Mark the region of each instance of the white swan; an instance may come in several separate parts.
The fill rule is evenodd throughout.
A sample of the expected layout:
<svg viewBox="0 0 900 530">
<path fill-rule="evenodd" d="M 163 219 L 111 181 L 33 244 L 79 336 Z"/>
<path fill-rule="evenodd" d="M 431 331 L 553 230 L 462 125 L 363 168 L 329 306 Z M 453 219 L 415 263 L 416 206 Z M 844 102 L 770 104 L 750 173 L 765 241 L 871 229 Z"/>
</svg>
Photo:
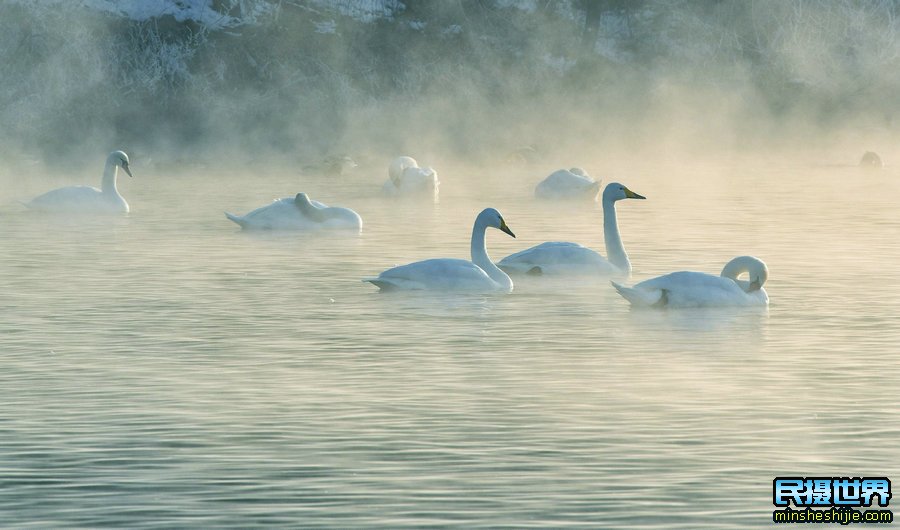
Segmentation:
<svg viewBox="0 0 900 530">
<path fill-rule="evenodd" d="M 89 186 L 73 186 L 56 189 L 43 194 L 24 204 L 30 209 L 44 211 L 80 213 L 129 213 L 129 205 L 119 193 L 116 184 L 119 166 L 131 177 L 128 155 L 121 151 L 115 151 L 110 153 L 106 161 L 102 182 L 101 189 Z"/>
<path fill-rule="evenodd" d="M 535 196 L 539 198 L 550 199 L 579 198 L 589 198 L 595 201 L 600 189 L 600 181 L 593 180 L 583 169 L 575 167 L 568 170 L 562 169 L 555 171 L 538 184 L 535 189 Z"/>
<path fill-rule="evenodd" d="M 402 156 L 395 159 L 389 166 L 389 179 L 384 183 L 382 190 L 385 195 L 396 196 L 427 195 L 437 199 L 439 191 L 439 182 L 436 171 L 430 167 L 424 168 L 419 167 L 416 160 L 407 156 Z"/>
<path fill-rule="evenodd" d="M 448 258 L 431 259 L 395 267 L 382 272 L 377 278 L 367 278 L 363 280 L 379 287 L 382 291 L 393 290 L 432 290 L 485 292 L 496 291 L 510 292 L 513 288 L 513 281 L 492 262 L 487 253 L 485 241 L 486 229 L 491 226 L 515 237 L 498 211 L 492 208 L 486 208 L 476 217 L 471 238 L 471 261 Z"/>
<path fill-rule="evenodd" d="M 242 216 L 234 215 L 225 211 L 226 217 L 246 230 L 306 230 L 329 229 L 344 229 L 360 231 L 362 227 L 362 219 L 356 212 L 348 208 L 336 207 L 330 207 L 318 201 L 310 200 L 306 193 L 298 193 L 294 198 L 288 198 L 276 199 L 272 204 L 258 208 Z"/>
<path fill-rule="evenodd" d="M 630 276 L 631 266 L 620 237 L 616 219 L 615 202 L 624 199 L 645 199 L 645 197 L 633 192 L 620 183 L 611 183 L 604 189 L 602 203 L 603 210 L 605 243 L 608 260 L 596 252 L 577 243 L 565 242 L 546 242 L 503 258 L 498 264 L 500 268 L 509 273 L 546 274 L 584 274 L 610 276 Z"/>
<path fill-rule="evenodd" d="M 768 277 L 768 270 L 764 262 L 752 256 L 741 256 L 733 259 L 725 266 L 719 276 L 705 273 L 688 271 L 675 272 L 641 282 L 630 288 L 611 281 L 614 288 L 635 307 L 678 308 L 701 307 L 748 306 L 767 306 L 769 301 L 767 294 L 763 287 Z M 737 277 L 746 272 L 750 280 L 742 280 Z"/>
</svg>

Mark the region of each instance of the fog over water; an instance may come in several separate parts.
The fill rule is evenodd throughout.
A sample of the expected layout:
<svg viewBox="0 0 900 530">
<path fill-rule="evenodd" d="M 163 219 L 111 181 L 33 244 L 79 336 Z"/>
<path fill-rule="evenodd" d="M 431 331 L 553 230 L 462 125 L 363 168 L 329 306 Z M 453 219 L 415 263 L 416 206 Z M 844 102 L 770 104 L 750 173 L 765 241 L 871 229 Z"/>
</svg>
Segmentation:
<svg viewBox="0 0 900 530">
<path fill-rule="evenodd" d="M 884 1 L 469 2 L 246 0 L 132 2 L 0 0 L 0 249 L 0 525 L 14 527 L 409 527 L 758 528 L 772 523 L 772 480 L 777 476 L 900 476 L 900 360 L 900 242 L 900 152 L 894 115 L 900 103 L 900 5 Z M 575 241 L 605 254 L 600 203 L 537 201 L 533 187 L 555 169 L 579 166 L 602 182 L 622 182 L 648 200 L 617 202 L 619 229 L 634 270 L 628 284 L 681 269 L 716 273 L 735 255 L 755 255 L 768 263 L 768 310 L 633 311 L 605 280 L 516 277 L 513 293 L 500 295 L 381 294 L 360 280 L 395 265 L 433 257 L 468 258 L 473 219 L 485 206 L 499 209 L 517 238 L 489 229 L 486 247 L 494 260 L 544 241 Z M 246 233 L 224 218 L 303 191 L 326 204 L 353 208 L 365 220 L 361 234 Z M 119 190 L 132 207 L 128 216 L 73 216 L 28 212 L 20 203 L 61 185 L 100 185 L 104 157 L 117 148 L 129 153 L 134 179 L 119 174 Z M 389 163 L 397 155 L 411 155 L 440 174 L 440 201 L 395 200 L 380 195 Z M 335 172 L 329 156 L 351 156 L 359 167 Z M 884 168 L 858 167 L 865 151 L 879 153 Z"/>
</svg>

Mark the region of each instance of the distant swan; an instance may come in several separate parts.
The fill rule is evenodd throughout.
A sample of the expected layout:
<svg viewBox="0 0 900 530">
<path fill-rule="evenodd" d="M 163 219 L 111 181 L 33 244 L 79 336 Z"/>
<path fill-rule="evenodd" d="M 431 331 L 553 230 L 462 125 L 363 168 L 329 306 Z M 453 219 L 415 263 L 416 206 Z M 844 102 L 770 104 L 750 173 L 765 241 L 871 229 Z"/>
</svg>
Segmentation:
<svg viewBox="0 0 900 530">
<path fill-rule="evenodd" d="M 866 151 L 862 157 L 859 163 L 859 167 L 875 169 L 883 167 L 883 163 L 881 159 L 877 153 L 870 151 Z"/>
<path fill-rule="evenodd" d="M 595 251 L 578 244 L 569 242 L 546 242 L 506 257 L 498 263 L 499 267 L 509 273 L 546 274 L 584 274 L 610 276 L 629 276 L 631 272 L 631 265 L 624 248 L 619 233 L 615 208 L 615 202 L 624 199 L 645 199 L 645 197 L 633 192 L 620 183 L 611 183 L 604 189 L 602 202 L 604 221 L 604 230 L 607 259 Z"/>
<path fill-rule="evenodd" d="M 128 155 L 121 151 L 114 151 L 107 157 L 103 176 L 101 189 L 88 186 L 74 186 L 61 188 L 47 192 L 24 204 L 29 208 L 35 210 L 55 212 L 86 213 L 129 213 L 129 205 L 119 193 L 116 185 L 118 168 L 120 167 L 131 177 Z"/>
<path fill-rule="evenodd" d="M 348 208 L 336 207 L 329 207 L 321 202 L 310 200 L 306 193 L 298 193 L 294 198 L 288 198 L 276 199 L 272 204 L 258 208 L 242 216 L 234 215 L 225 211 L 226 217 L 246 230 L 302 230 L 335 229 L 362 230 L 362 219 L 356 212 Z"/>
<path fill-rule="evenodd" d="M 347 175 L 359 166 L 354 159 L 346 155 L 330 155 L 322 159 L 320 163 L 307 165 L 302 168 L 304 172 L 317 173 L 333 177 Z"/>
<path fill-rule="evenodd" d="M 767 294 L 763 287 L 768 277 L 768 270 L 764 262 L 752 256 L 741 256 L 733 259 L 726 265 L 719 276 L 698 272 L 685 271 L 672 273 L 641 282 L 630 288 L 611 281 L 614 288 L 635 307 L 676 308 L 740 306 L 767 306 L 769 301 Z M 737 277 L 746 272 L 750 280 L 742 280 Z"/>
<path fill-rule="evenodd" d="M 395 290 L 432 290 L 481 292 L 500 291 L 510 292 L 513 288 L 513 282 L 505 273 L 494 265 L 487 254 L 485 239 L 487 227 L 493 227 L 515 237 L 498 211 L 488 207 L 477 216 L 473 228 L 471 240 L 471 261 L 459 259 L 445 258 L 430 259 L 396 267 L 384 271 L 376 278 L 368 278 L 363 280 L 379 287 L 382 291 Z"/>
<path fill-rule="evenodd" d="M 595 201 L 600 189 L 600 182 L 593 179 L 583 169 L 575 167 L 568 170 L 563 169 L 555 171 L 538 184 L 535 189 L 535 196 L 539 198 L 550 199 L 581 198 L 589 198 Z"/>
<path fill-rule="evenodd" d="M 430 167 L 426 168 L 419 167 L 416 160 L 407 156 L 402 156 L 395 159 L 389 166 L 389 178 L 384 184 L 382 190 L 385 195 L 394 196 L 427 195 L 437 200 L 439 190 L 439 182 L 436 171 Z"/>
</svg>

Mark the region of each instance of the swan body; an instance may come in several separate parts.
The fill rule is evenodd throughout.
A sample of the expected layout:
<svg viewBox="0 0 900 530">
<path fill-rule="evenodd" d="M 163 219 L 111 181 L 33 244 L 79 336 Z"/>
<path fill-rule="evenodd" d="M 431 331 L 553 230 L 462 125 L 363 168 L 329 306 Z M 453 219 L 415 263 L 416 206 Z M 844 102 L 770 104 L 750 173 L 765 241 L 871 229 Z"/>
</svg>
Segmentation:
<svg viewBox="0 0 900 530">
<path fill-rule="evenodd" d="M 600 189 L 600 182 L 593 179 L 582 168 L 573 168 L 568 170 L 562 169 L 551 174 L 538 184 L 535 189 L 535 196 L 539 198 L 550 199 L 589 198 L 595 201 Z"/>
<path fill-rule="evenodd" d="M 631 266 L 619 234 L 615 209 L 615 202 L 624 199 L 646 199 L 618 183 L 611 183 L 604 188 L 603 197 L 604 230 L 607 259 L 595 251 L 576 243 L 566 242 L 546 242 L 503 258 L 497 265 L 508 273 L 531 274 L 570 275 L 630 276 Z"/>
<path fill-rule="evenodd" d="M 401 156 L 394 160 L 389 167 L 389 179 L 384 183 L 382 190 L 385 195 L 392 196 L 413 196 L 426 195 L 437 199 L 439 191 L 439 183 L 437 172 L 429 167 L 425 168 L 419 167 L 416 160 L 407 156 Z"/>
<path fill-rule="evenodd" d="M 120 150 L 110 153 L 106 161 L 102 182 L 100 189 L 89 186 L 73 186 L 56 189 L 43 194 L 23 204 L 33 210 L 66 213 L 89 213 L 110 214 L 129 213 L 129 203 L 119 194 L 116 184 L 119 166 L 131 177 L 128 155 Z"/>
<path fill-rule="evenodd" d="M 472 292 L 513 291 L 513 281 L 491 261 L 486 249 L 485 234 L 488 227 L 496 228 L 515 238 L 514 233 L 510 230 L 499 212 L 492 208 L 487 208 L 476 217 L 471 238 L 471 261 L 459 259 L 443 258 L 430 259 L 399 266 L 384 271 L 377 278 L 367 278 L 363 280 L 379 287 L 382 291 L 397 290 L 422 290 Z"/>
<path fill-rule="evenodd" d="M 615 282 L 611 282 L 614 288 L 635 307 L 669 308 L 689 308 L 743 306 L 768 306 L 769 299 L 763 286 L 768 277 L 768 270 L 765 264 L 757 258 L 749 256 L 741 256 L 730 261 L 719 276 L 700 272 L 686 271 L 675 272 L 641 282 L 631 287 L 626 287 Z M 737 277 L 746 272 L 750 279 L 742 280 Z"/>
<path fill-rule="evenodd" d="M 330 229 L 343 229 L 360 231 L 362 227 L 362 219 L 356 212 L 348 208 L 336 207 L 330 207 L 318 201 L 311 200 L 306 193 L 298 193 L 295 197 L 277 199 L 270 204 L 256 209 L 243 216 L 239 216 L 226 212 L 226 217 L 246 230 L 307 230 Z"/>
<path fill-rule="evenodd" d="M 877 153 L 870 151 L 865 152 L 860 161 L 859 166 L 865 168 L 871 169 L 875 169 L 883 167 L 883 163 L 881 159 Z"/>
</svg>

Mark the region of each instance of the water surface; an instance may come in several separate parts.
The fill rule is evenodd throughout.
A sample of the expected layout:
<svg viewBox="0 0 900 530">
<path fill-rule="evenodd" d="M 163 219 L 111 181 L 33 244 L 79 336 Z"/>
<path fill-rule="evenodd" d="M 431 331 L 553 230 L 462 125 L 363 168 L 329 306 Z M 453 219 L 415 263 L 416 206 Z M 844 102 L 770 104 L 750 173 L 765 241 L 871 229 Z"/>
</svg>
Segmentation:
<svg viewBox="0 0 900 530">
<path fill-rule="evenodd" d="M 839 166 L 671 167 L 620 172 L 615 177 L 649 200 L 619 202 L 620 228 L 638 280 L 676 270 L 718 271 L 734 255 L 755 254 L 770 265 L 769 311 L 632 311 L 606 282 L 518 280 L 512 295 L 467 296 L 381 295 L 359 280 L 391 266 L 429 257 L 466 257 L 473 218 L 486 205 L 501 210 L 518 239 L 491 230 L 487 244 L 494 259 L 545 240 L 572 240 L 603 250 L 600 205 L 545 205 L 530 197 L 542 171 L 517 170 L 485 181 L 470 172 L 442 171 L 442 199 L 438 205 L 417 205 L 380 198 L 381 173 L 338 178 L 310 177 L 287 172 L 265 175 L 208 175 L 202 167 L 179 176 L 133 164 L 136 177 L 119 185 L 134 210 L 126 218 L 73 220 L 29 213 L 14 203 L 73 179 L 18 181 L 0 194 L 0 522 L 10 527 L 403 527 L 436 526 L 495 527 L 742 528 L 767 526 L 771 518 L 772 479 L 778 475 L 900 477 L 900 317 L 899 170 L 867 171 Z M 366 221 L 361 236 L 247 235 L 223 217 L 223 209 L 240 213 L 301 190 L 329 204 L 354 207 Z"/>
</svg>

